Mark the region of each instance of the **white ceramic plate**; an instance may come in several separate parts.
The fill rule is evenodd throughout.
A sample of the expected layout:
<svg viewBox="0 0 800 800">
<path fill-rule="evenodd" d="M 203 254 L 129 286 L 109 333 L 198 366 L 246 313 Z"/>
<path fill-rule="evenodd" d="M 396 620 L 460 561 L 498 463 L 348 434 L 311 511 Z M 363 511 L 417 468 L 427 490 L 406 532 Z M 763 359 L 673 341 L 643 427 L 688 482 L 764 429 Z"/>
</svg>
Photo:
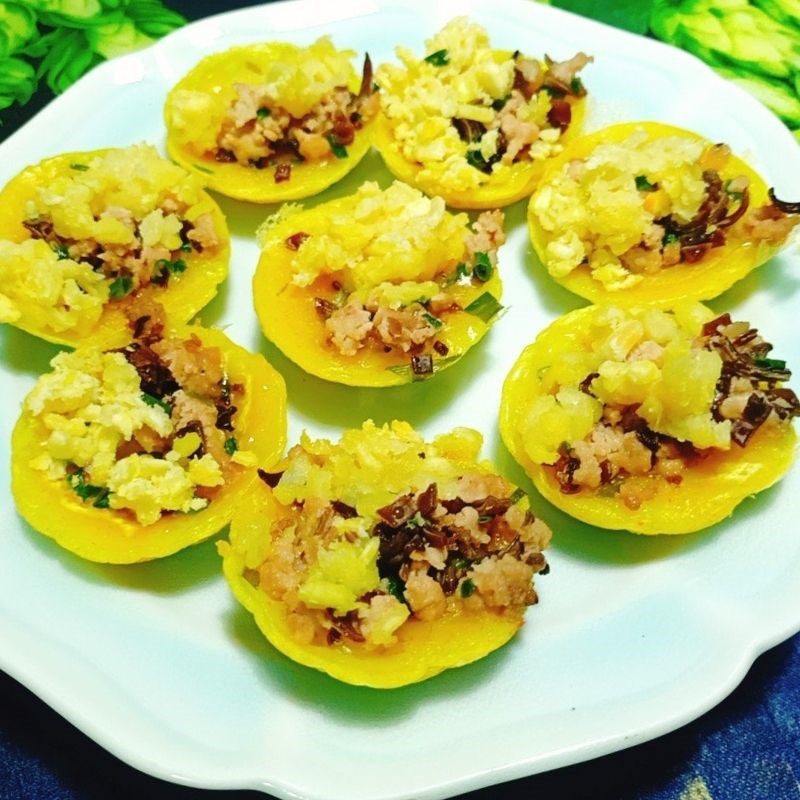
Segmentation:
<svg viewBox="0 0 800 800">
<path fill-rule="evenodd" d="M 665 733 L 705 712 L 734 688 L 758 654 L 800 629 L 800 540 L 790 519 L 800 492 L 800 472 L 794 470 L 781 484 L 741 507 L 734 519 L 693 537 L 644 537 L 592 530 L 534 499 L 534 505 L 555 530 L 551 574 L 537 582 L 541 599 L 514 643 L 476 664 L 408 688 L 387 693 L 351 687 L 290 662 L 272 650 L 228 592 L 212 542 L 160 562 L 131 568 L 85 564 L 29 529 L 17 517 L 9 493 L 8 464 L 0 475 L 0 665 L 98 742 L 134 767 L 172 781 L 208 788 L 258 788 L 278 796 L 334 800 L 441 797 L 609 753 Z M 524 0 L 385 1 L 347 0 L 324 4 L 302 1 L 234 12 L 191 25 L 141 53 L 103 64 L 0 147 L 0 178 L 3 182 L 25 165 L 57 152 L 152 141 L 164 148 L 161 109 L 167 89 L 202 56 L 230 45 L 272 38 L 308 42 L 326 32 L 339 44 L 370 51 L 375 63 L 391 58 L 396 42 L 415 48 L 456 13 L 467 13 L 489 28 L 496 45 L 563 58 L 582 48 L 597 57 L 584 76 L 594 98 L 593 123 L 648 118 L 690 127 L 746 153 L 785 196 L 800 186 L 800 150 L 777 120 L 750 98 L 684 53 Z M 581 303 L 538 272 L 524 230 L 524 203 L 510 208 L 511 236 L 500 256 L 509 312 L 463 362 L 430 382 L 392 390 L 359 390 L 327 384 L 304 374 L 263 341 L 251 308 L 249 287 L 257 252 L 252 233 L 267 210 L 224 201 L 234 237 L 232 277 L 203 315 L 205 323 L 226 325 L 234 340 L 264 353 L 285 374 L 291 399 L 290 442 L 304 429 L 333 436 L 371 416 L 380 421 L 402 416 L 431 434 L 457 424 L 477 426 L 486 436 L 485 449 L 512 478 L 531 487 L 498 441 L 496 418 L 502 379 L 522 348 L 548 321 Z M 797 257 L 785 255 L 761 269 L 712 305 L 751 320 L 776 344 L 776 355 L 799 365 Z M 7 442 L 21 400 L 56 349 L 8 327 L 0 333 L 1 441 Z M 366 178 L 389 179 L 375 155 L 319 200 L 349 192 Z"/>
</svg>

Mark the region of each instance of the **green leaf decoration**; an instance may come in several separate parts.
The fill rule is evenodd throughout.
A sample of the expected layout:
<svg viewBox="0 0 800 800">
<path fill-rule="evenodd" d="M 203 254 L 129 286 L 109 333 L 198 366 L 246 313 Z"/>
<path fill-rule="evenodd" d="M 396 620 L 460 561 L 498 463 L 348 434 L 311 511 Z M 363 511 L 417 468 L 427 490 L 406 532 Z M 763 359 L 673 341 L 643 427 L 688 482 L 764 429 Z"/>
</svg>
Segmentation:
<svg viewBox="0 0 800 800">
<path fill-rule="evenodd" d="M 140 49 L 152 43 L 153 39 L 140 31 L 132 21 L 123 17 L 119 22 L 113 22 L 87 29 L 86 35 L 89 46 L 93 51 L 107 59 Z"/>
<path fill-rule="evenodd" d="M 37 32 L 35 13 L 27 6 L 17 2 L 0 2 L 0 57 L 9 56 L 17 53 Z"/>
<path fill-rule="evenodd" d="M 36 88 L 37 84 L 35 70 L 28 62 L 12 57 L 0 58 L 0 109 L 8 107 L 15 102 L 23 104 L 29 100 Z"/>
<path fill-rule="evenodd" d="M 615 2 L 598 2 L 598 0 L 552 0 L 551 5 L 610 25 L 641 34 L 647 33 L 653 3 L 653 0 L 615 0 Z"/>
</svg>

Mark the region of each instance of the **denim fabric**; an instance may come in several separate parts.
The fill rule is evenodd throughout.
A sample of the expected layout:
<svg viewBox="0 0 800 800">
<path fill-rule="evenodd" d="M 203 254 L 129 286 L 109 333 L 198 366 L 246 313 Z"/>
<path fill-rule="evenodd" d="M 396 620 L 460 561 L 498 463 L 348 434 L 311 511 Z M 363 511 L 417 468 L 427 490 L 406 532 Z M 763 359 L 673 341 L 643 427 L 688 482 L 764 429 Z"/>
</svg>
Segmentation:
<svg viewBox="0 0 800 800">
<path fill-rule="evenodd" d="M 694 723 L 654 741 L 594 761 L 471 793 L 468 800 L 640 800 L 800 800 L 800 635 L 761 656 L 739 688 L 729 698 Z M 10 678 L 0 673 L 0 800 L 229 800 L 264 800 L 266 795 L 245 791 L 209 792 L 171 785 L 135 771 L 101 749 Z"/>
</svg>

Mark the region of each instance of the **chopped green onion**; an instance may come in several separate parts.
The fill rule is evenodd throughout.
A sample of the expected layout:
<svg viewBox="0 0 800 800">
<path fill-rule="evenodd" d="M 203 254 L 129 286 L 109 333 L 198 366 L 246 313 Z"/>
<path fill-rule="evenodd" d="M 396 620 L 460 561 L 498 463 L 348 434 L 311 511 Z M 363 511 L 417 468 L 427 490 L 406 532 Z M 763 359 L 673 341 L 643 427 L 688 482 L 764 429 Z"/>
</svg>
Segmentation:
<svg viewBox="0 0 800 800">
<path fill-rule="evenodd" d="M 475 263 L 473 273 L 481 282 L 487 282 L 492 276 L 494 268 L 490 259 L 486 252 L 477 252 L 475 255 Z"/>
<path fill-rule="evenodd" d="M 494 517 L 491 515 L 480 515 L 478 519 L 479 523 L 485 524 L 491 522 L 491 521 Z"/>
<path fill-rule="evenodd" d="M 59 260 L 64 260 L 70 258 L 68 249 L 65 245 L 58 243 L 54 243 L 50 245 L 56 254 Z"/>
<path fill-rule="evenodd" d="M 109 504 L 110 490 L 107 488 L 103 488 L 96 499 L 93 504 L 94 507 L 104 509 L 109 508 Z"/>
<path fill-rule="evenodd" d="M 580 96 L 585 94 L 585 89 L 580 77 L 576 77 L 572 79 L 569 85 L 571 90 L 573 94 Z"/>
<path fill-rule="evenodd" d="M 181 245 L 180 249 L 182 252 L 189 253 L 193 251 L 193 247 L 192 246 L 189 242 L 186 242 Z"/>
<path fill-rule="evenodd" d="M 334 135 L 330 134 L 326 136 L 326 138 L 335 157 L 339 159 L 343 159 L 348 157 L 348 153 L 346 147 L 342 145 Z"/>
<path fill-rule="evenodd" d="M 468 164 L 473 167 L 482 171 L 486 170 L 487 163 L 479 150 L 472 149 L 468 149 L 465 156 Z"/>
<path fill-rule="evenodd" d="M 441 328 L 443 324 L 441 320 L 433 315 L 425 311 L 422 316 L 433 328 L 437 330 Z"/>
<path fill-rule="evenodd" d="M 187 267 L 186 263 L 181 259 L 176 259 L 174 262 L 167 259 L 160 259 L 155 262 L 155 266 L 158 267 L 161 272 L 167 271 L 171 274 L 176 274 L 184 272 Z"/>
<path fill-rule="evenodd" d="M 450 565 L 457 569 L 466 569 L 470 566 L 472 562 L 465 558 L 461 556 L 453 556 L 450 560 Z"/>
<path fill-rule="evenodd" d="M 70 168 L 77 171 L 89 171 L 89 166 L 79 163 L 71 163 Z"/>
<path fill-rule="evenodd" d="M 198 170 L 205 173 L 210 174 L 214 174 L 214 171 L 208 168 L 196 163 L 193 163 L 192 166 Z"/>
<path fill-rule="evenodd" d="M 442 281 L 442 285 L 446 287 L 459 282 L 463 279 L 470 276 L 470 268 L 463 262 L 457 265 L 453 273 L 449 275 Z"/>
<path fill-rule="evenodd" d="M 494 100 L 491 104 L 492 109 L 496 111 L 500 111 L 506 104 L 510 98 L 510 95 L 506 95 L 505 97 Z"/>
<path fill-rule="evenodd" d="M 424 58 L 424 61 L 434 66 L 443 66 L 449 63 L 448 51 L 445 49 L 441 49 L 430 54 Z"/>
<path fill-rule="evenodd" d="M 786 361 L 784 360 L 767 358 L 756 358 L 754 361 L 755 366 L 767 369 L 784 370 L 786 367 Z"/>
<path fill-rule="evenodd" d="M 147 405 L 153 407 L 157 405 L 169 415 L 171 415 L 172 409 L 168 402 L 147 393 L 142 393 L 141 398 Z"/>
<path fill-rule="evenodd" d="M 645 175 L 640 175 L 635 177 L 635 183 L 637 190 L 650 192 L 655 190 L 657 188 L 655 184 L 649 182 Z"/>
<path fill-rule="evenodd" d="M 271 113 L 270 109 L 265 107 L 260 107 L 256 113 L 257 117 L 261 119 L 269 117 Z"/>
<path fill-rule="evenodd" d="M 67 476 L 67 482 L 80 499 L 84 501 L 94 498 L 93 502 L 93 506 L 99 508 L 109 508 L 109 503 L 108 498 L 111 491 L 106 487 L 99 486 L 86 483 L 84 470 L 80 469 L 78 471 Z"/>
<path fill-rule="evenodd" d="M 473 595 L 476 590 L 475 584 L 471 579 L 467 578 L 461 583 L 460 590 L 460 594 L 462 598 L 468 598 Z"/>
<path fill-rule="evenodd" d="M 132 278 L 128 276 L 119 276 L 113 280 L 109 286 L 109 296 L 113 299 L 121 299 L 131 292 L 133 284 Z"/>
<path fill-rule="evenodd" d="M 526 496 L 526 492 L 520 488 L 517 488 L 514 492 L 510 497 L 510 502 L 511 500 L 512 505 L 516 504 L 520 501 Z"/>
<path fill-rule="evenodd" d="M 479 318 L 488 324 L 492 320 L 503 310 L 503 307 L 492 294 L 488 292 L 484 292 L 463 310 L 468 313 Z"/>
<path fill-rule="evenodd" d="M 237 441 L 234 437 L 230 437 L 225 440 L 224 447 L 226 453 L 231 457 L 238 449 L 238 445 Z"/>
<path fill-rule="evenodd" d="M 556 99 L 560 99 L 565 96 L 565 92 L 562 90 L 554 87 L 548 86 L 544 86 L 543 89 L 547 94 Z"/>
<path fill-rule="evenodd" d="M 668 245 L 679 241 L 679 238 L 677 234 L 670 232 L 663 237 L 662 244 L 664 245 Z"/>
<path fill-rule="evenodd" d="M 405 599 L 403 595 L 404 585 L 402 581 L 396 576 L 391 575 L 386 577 L 388 592 L 401 602 L 405 603 Z"/>
</svg>

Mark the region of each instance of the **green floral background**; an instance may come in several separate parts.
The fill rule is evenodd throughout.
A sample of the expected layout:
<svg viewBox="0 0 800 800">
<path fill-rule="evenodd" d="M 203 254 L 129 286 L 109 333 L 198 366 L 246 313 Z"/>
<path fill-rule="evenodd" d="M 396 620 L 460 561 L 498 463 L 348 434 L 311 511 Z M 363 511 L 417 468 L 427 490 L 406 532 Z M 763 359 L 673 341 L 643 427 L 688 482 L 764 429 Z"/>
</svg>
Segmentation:
<svg viewBox="0 0 800 800">
<path fill-rule="evenodd" d="M 769 107 L 800 137 L 800 0 L 539 0 L 638 34 L 648 34 L 695 54 L 728 79 L 742 86 Z M 36 92 L 59 94 L 100 61 L 140 48 L 185 23 L 185 17 L 156 0 L 21 0 L 0 3 L 0 123 L 3 109 L 27 104 Z"/>
</svg>

